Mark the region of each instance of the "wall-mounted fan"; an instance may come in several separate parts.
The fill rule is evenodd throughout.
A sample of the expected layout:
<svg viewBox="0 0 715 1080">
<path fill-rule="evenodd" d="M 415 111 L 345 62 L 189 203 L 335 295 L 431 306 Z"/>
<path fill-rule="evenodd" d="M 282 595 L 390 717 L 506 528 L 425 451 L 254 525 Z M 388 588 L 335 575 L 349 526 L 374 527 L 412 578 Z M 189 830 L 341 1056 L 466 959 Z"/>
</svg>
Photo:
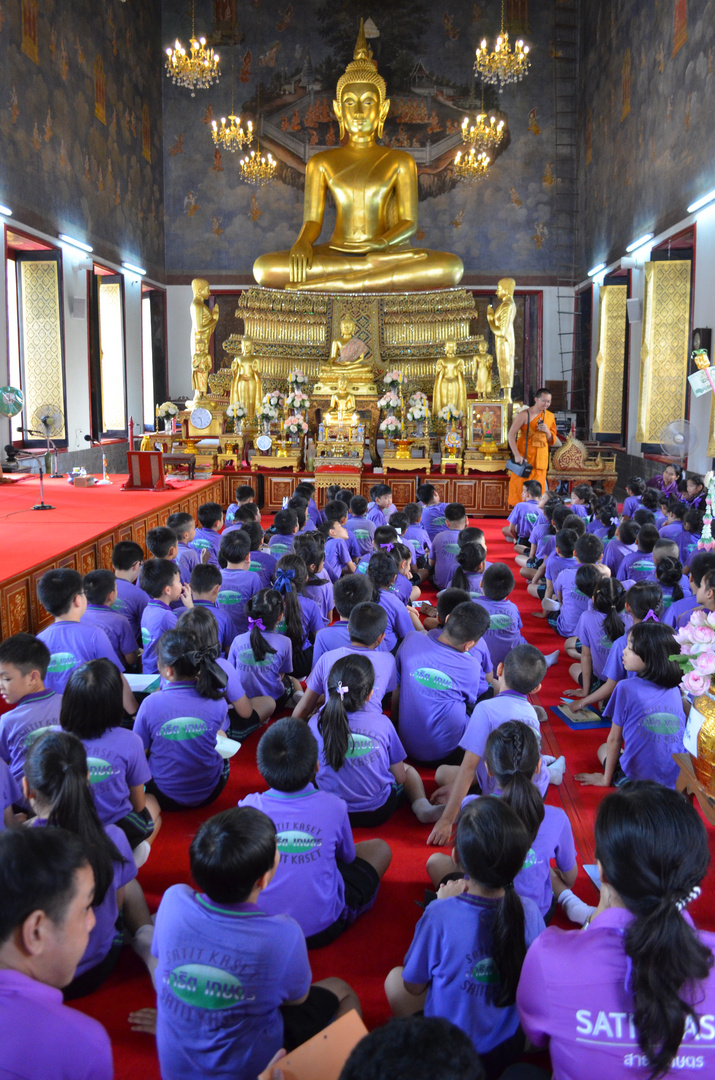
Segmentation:
<svg viewBox="0 0 715 1080">
<path fill-rule="evenodd" d="M 32 426 L 31 433 L 45 437 L 47 444 L 47 452 L 53 451 L 53 470 L 50 478 L 63 478 L 58 469 L 58 455 L 56 446 L 53 442 L 53 438 L 60 435 L 64 428 L 64 418 L 62 412 L 56 405 L 44 404 L 37 407 L 33 413 L 31 422 Z"/>
<path fill-rule="evenodd" d="M 678 461 L 679 465 L 683 468 L 686 459 L 698 446 L 698 436 L 697 431 L 691 423 L 683 419 L 674 421 L 665 426 L 660 434 L 660 442 L 664 455 Z"/>
</svg>

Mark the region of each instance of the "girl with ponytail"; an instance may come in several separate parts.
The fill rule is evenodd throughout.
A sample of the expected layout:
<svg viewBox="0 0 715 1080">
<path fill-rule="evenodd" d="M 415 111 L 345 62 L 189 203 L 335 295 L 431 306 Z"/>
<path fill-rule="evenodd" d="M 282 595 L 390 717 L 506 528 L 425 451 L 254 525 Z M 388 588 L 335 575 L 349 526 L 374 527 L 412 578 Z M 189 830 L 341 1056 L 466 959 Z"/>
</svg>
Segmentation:
<svg viewBox="0 0 715 1080">
<path fill-rule="evenodd" d="M 291 643 L 293 660 L 292 675 L 299 680 L 308 675 L 312 669 L 313 649 L 316 633 L 327 625 L 327 621 L 314 601 L 305 595 L 305 589 L 308 579 L 308 572 L 305 561 L 297 554 L 286 554 L 279 560 L 274 579 L 274 589 L 282 595 L 284 604 L 284 617 L 277 627 L 277 632 L 286 634 Z"/>
<path fill-rule="evenodd" d="M 406 605 L 419 599 L 421 595 L 421 589 L 412 581 L 411 562 L 413 553 L 411 548 L 401 542 L 394 542 L 392 553 L 398 568 L 397 576 L 393 588 L 395 595 Z"/>
<path fill-rule="evenodd" d="M 216 663 L 220 646 L 202 646 L 197 638 L 185 630 L 177 628 L 163 633 L 157 648 L 158 666 L 162 681 L 160 690 L 144 699 L 136 716 L 134 729 L 141 738 L 148 755 L 152 778 L 146 789 L 156 797 L 162 810 L 173 810 L 208 805 L 218 797 L 228 778 L 229 764 L 216 750 L 217 735 L 224 736 L 229 725 L 227 704 L 224 694 L 229 675 Z"/>
<path fill-rule="evenodd" d="M 297 535 L 294 541 L 294 553 L 302 558 L 306 566 L 308 577 L 302 594 L 316 603 L 324 620 L 326 625 L 332 622 L 334 605 L 332 583 L 328 572 L 325 567 L 325 556 L 324 543 L 322 537 L 318 531 L 314 530 L 311 534 Z"/>
<path fill-rule="evenodd" d="M 142 890 L 135 880 L 137 869 L 128 840 L 123 831 L 115 825 L 101 825 L 90 790 L 87 755 L 81 740 L 69 732 L 48 731 L 35 740 L 26 756 L 23 792 L 36 815 L 31 822 L 32 827 L 60 827 L 78 835 L 84 843 L 95 880 L 93 905 L 96 922 L 72 982 L 63 991 L 65 1000 L 72 1000 L 92 992 L 102 984 L 116 965 L 122 945 L 121 937 L 117 940 L 116 923 L 120 909 L 124 904 L 124 920 L 128 930 L 139 937 L 131 943 L 152 971 L 156 963 L 151 961 L 152 923 Z"/>
<path fill-rule="evenodd" d="M 628 520 L 621 522 L 616 528 L 614 536 L 604 549 L 603 564 L 609 568 L 612 576 L 616 577 L 623 559 L 628 555 L 637 551 L 637 537 L 639 529 L 635 522 Z"/>
<path fill-rule="evenodd" d="M 453 574 L 450 587 L 461 589 L 469 593 L 471 599 L 476 599 L 482 596 L 482 590 L 481 586 L 482 576 L 486 568 L 486 552 L 483 546 L 477 543 L 469 543 L 461 547 L 456 559 L 457 566 Z"/>
<path fill-rule="evenodd" d="M 515 879 L 522 868 L 530 846 L 529 835 L 516 814 L 503 798 L 489 796 L 473 800 L 461 813 L 457 829 L 455 857 L 468 876 L 441 885 L 436 902 L 430 903 L 418 924 L 403 967 L 394 968 L 387 977 L 385 988 L 394 1016 L 406 1016 L 424 1009 L 424 1016 L 446 1016 L 469 1035 L 480 1056 L 487 1080 L 496 1080 L 523 1052 L 524 1040 L 515 1003 L 517 986 L 528 948 L 545 928 L 536 904 L 529 897 L 522 900 L 515 888 Z"/>
<path fill-rule="evenodd" d="M 665 556 L 656 563 L 656 577 L 663 594 L 663 607 L 666 611 L 671 604 L 684 599 L 684 593 L 682 585 L 683 573 L 683 568 L 681 560 Z"/>
<path fill-rule="evenodd" d="M 443 812 L 443 806 L 433 807 L 426 798 L 424 786 L 418 772 L 404 761 L 405 751 L 394 726 L 387 716 L 378 709 L 366 707 L 374 688 L 374 668 L 369 657 L 356 653 L 341 658 L 333 666 L 328 677 L 328 691 L 323 709 L 310 720 L 309 725 L 319 744 L 319 765 L 316 781 L 319 788 L 336 794 L 346 802 L 352 827 L 373 827 L 386 821 L 401 802 L 404 792 L 418 820 L 425 823 L 435 821 Z"/>
<path fill-rule="evenodd" d="M 715 1072 L 713 947 L 715 935 L 696 931 L 685 909 L 697 897 L 710 860 L 705 828 L 694 807 L 684 796 L 653 782 L 631 782 L 601 801 L 595 824 L 595 851 L 601 882 L 600 904 L 586 931 L 547 930 L 527 953 L 516 998 L 522 1025 L 531 1042 L 549 1049 L 554 1075 L 565 1080 L 600 1080 L 627 1075 L 652 1080 L 662 1077 L 706 1077 Z"/>
<path fill-rule="evenodd" d="M 413 630 L 425 632 L 419 620 L 415 623 L 411 618 L 407 608 L 398 598 L 392 589 L 398 574 L 398 564 L 391 551 L 377 551 L 369 560 L 367 574 L 373 586 L 373 601 L 385 609 L 387 616 L 387 628 L 385 634 L 385 646 L 388 651 L 394 652 L 400 640 Z"/>
<path fill-rule="evenodd" d="M 249 628 L 248 632 L 237 636 L 234 640 L 229 653 L 228 661 L 237 671 L 245 692 L 249 697 L 262 696 L 272 700 L 276 709 L 282 708 L 290 699 L 299 700 L 300 692 L 300 683 L 289 675 L 293 668 L 292 645 L 290 638 L 276 629 L 284 614 L 284 598 L 275 588 L 261 590 L 249 600 L 246 609 Z"/>
<path fill-rule="evenodd" d="M 606 679 L 606 668 L 614 642 L 623 636 L 627 627 L 624 618 L 626 594 L 623 584 L 613 577 L 600 577 L 594 584 L 592 594 L 592 606 L 581 614 L 576 630 L 576 637 L 581 643 L 581 660 L 570 666 L 569 673 L 581 689 L 577 691 L 568 691 L 569 696 L 582 697 L 589 695 L 602 686 Z M 629 617 L 626 622 L 632 623 Z"/>
</svg>

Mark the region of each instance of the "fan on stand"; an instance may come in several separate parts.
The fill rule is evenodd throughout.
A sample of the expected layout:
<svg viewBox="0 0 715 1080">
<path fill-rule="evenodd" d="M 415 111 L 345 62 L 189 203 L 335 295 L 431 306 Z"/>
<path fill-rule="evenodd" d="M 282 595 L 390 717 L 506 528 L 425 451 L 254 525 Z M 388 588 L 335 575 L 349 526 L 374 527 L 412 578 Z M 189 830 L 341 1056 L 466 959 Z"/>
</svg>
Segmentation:
<svg viewBox="0 0 715 1080">
<path fill-rule="evenodd" d="M 660 444 L 664 455 L 678 462 L 682 470 L 687 458 L 698 446 L 698 435 L 696 429 L 689 421 L 683 419 L 670 422 L 660 433 Z"/>
<path fill-rule="evenodd" d="M 20 413 L 25 403 L 21 389 L 9 386 L 2 386 L 0 390 L 0 415 L 10 418 Z M 17 454 L 10 442 L 6 449 L 8 468 L 17 469 Z M 2 466 L 0 466 L 0 483 L 13 481 L 3 479 Z"/>
<path fill-rule="evenodd" d="M 60 435 L 64 428 L 64 418 L 62 413 L 55 405 L 43 404 L 36 408 L 32 417 L 33 433 L 40 435 L 46 439 L 48 456 L 52 450 L 53 471 L 50 475 L 54 479 L 61 479 L 62 475 L 58 468 L 58 452 L 52 437 Z"/>
</svg>

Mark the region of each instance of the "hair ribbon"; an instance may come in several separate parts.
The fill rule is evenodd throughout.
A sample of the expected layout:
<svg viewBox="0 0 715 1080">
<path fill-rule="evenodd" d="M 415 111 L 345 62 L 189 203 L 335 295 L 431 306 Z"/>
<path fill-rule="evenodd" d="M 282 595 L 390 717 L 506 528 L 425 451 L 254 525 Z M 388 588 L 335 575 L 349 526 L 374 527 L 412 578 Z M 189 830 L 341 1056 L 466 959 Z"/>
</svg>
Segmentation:
<svg viewBox="0 0 715 1080">
<path fill-rule="evenodd" d="M 254 625 L 260 630 L 265 632 L 266 628 L 262 618 L 253 619 L 252 617 L 248 616 L 248 621 L 249 631 Z"/>
<path fill-rule="evenodd" d="M 274 586 L 279 593 L 286 593 L 292 590 L 293 586 L 292 584 L 296 572 L 292 569 L 285 569 L 281 568 L 277 570 Z"/>
<path fill-rule="evenodd" d="M 646 615 L 643 620 L 643 622 L 650 620 L 652 620 L 658 624 L 659 620 L 653 609 L 649 609 Z"/>
<path fill-rule="evenodd" d="M 611 517 L 610 521 L 611 525 L 616 525 L 616 527 L 619 523 L 619 518 L 617 517 Z"/>
<path fill-rule="evenodd" d="M 394 548 L 394 544 L 390 542 L 388 543 L 382 544 L 380 545 L 381 549 L 391 552 Z"/>
<path fill-rule="evenodd" d="M 344 697 L 349 691 L 349 687 L 343 685 L 341 681 L 339 681 L 336 688 L 336 693 L 340 696 L 342 701 Z"/>
</svg>

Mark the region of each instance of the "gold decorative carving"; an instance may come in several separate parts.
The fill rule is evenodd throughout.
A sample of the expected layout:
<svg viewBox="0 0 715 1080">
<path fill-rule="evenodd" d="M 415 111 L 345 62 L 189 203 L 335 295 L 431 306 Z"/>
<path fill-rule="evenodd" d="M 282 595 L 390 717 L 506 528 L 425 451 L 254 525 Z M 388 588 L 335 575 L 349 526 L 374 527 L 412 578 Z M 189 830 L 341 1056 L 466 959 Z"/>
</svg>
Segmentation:
<svg viewBox="0 0 715 1080">
<path fill-rule="evenodd" d="M 591 454 L 583 443 L 574 437 L 568 436 L 563 445 L 552 454 L 546 480 L 550 488 L 556 488 L 559 482 L 567 480 L 573 483 L 599 481 L 603 484 L 604 490 L 610 494 L 617 480 L 615 455 Z"/>
<path fill-rule="evenodd" d="M 641 376 L 636 439 L 641 442 L 656 443 L 660 441 L 660 433 L 667 424 L 684 416 L 689 350 L 690 288 L 692 263 L 684 260 L 671 260 L 662 262 L 648 262 L 645 266 L 645 288 L 641 353 Z"/>
<path fill-rule="evenodd" d="M 623 390 L 625 351 L 627 285 L 606 285 L 600 288 L 599 303 L 599 331 L 593 431 L 596 433 L 620 433 L 622 428 Z"/>
</svg>

